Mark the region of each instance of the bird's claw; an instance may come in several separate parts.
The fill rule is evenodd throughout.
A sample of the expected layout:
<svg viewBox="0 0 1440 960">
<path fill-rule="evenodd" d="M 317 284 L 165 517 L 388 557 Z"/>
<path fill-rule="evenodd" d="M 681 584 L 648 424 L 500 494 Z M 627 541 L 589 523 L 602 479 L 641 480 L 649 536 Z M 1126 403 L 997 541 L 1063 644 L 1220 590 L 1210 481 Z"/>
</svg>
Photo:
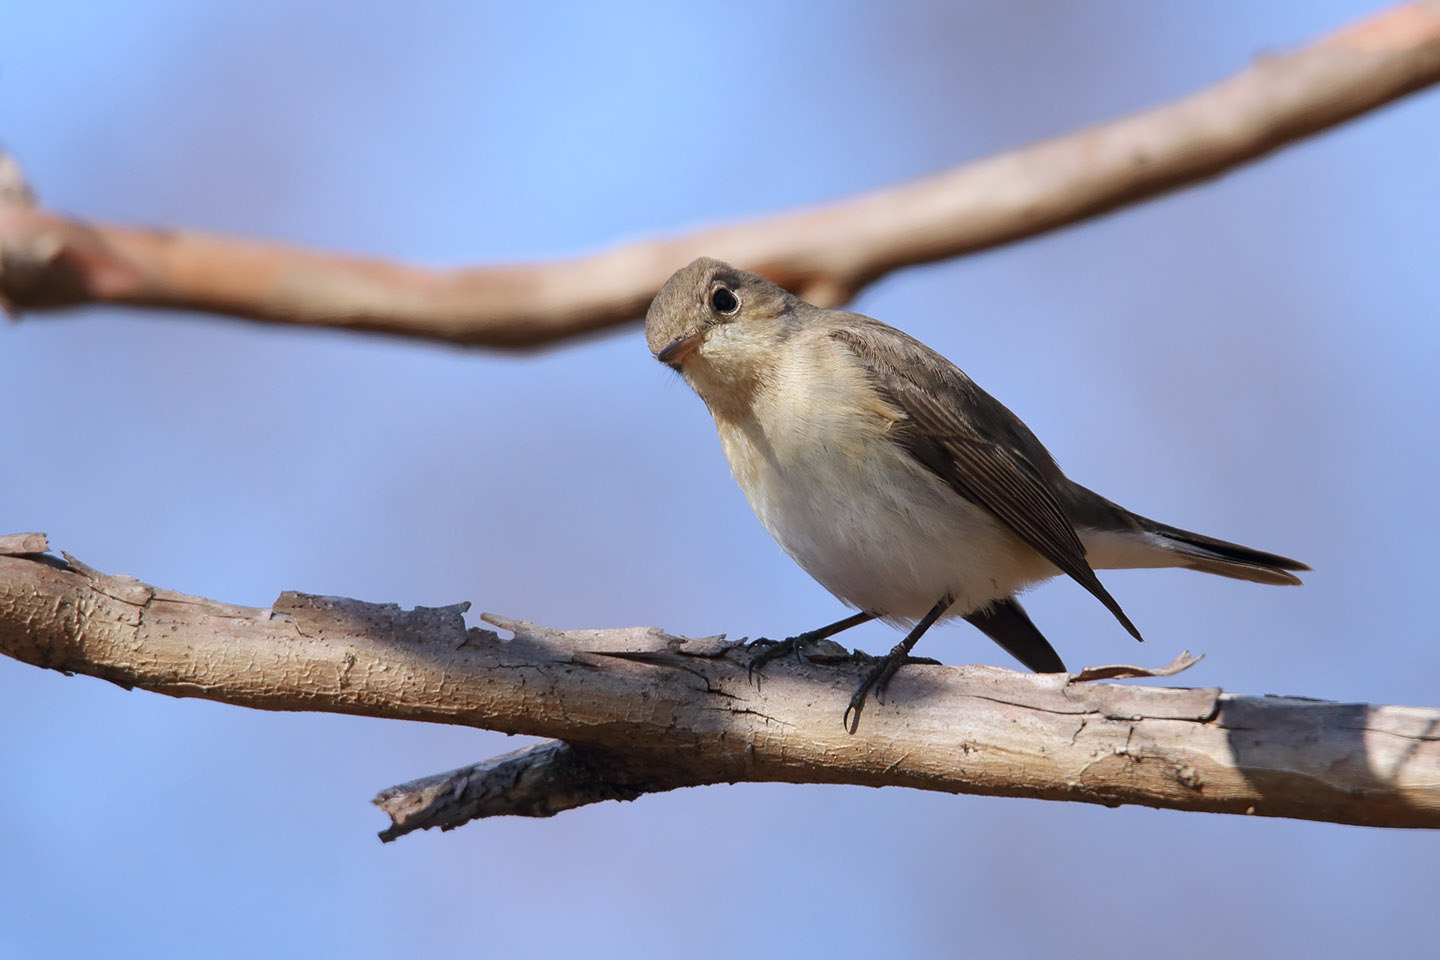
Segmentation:
<svg viewBox="0 0 1440 960">
<path fill-rule="evenodd" d="M 803 634 L 778 641 L 760 637 L 751 642 L 749 646 L 753 648 L 760 644 L 764 646 L 753 654 L 747 666 L 747 679 L 753 683 L 758 670 L 775 660 L 792 653 L 795 655 L 797 662 L 803 662 L 801 647 L 807 639 L 807 635 Z"/>
<path fill-rule="evenodd" d="M 895 651 L 888 655 L 875 660 L 874 664 L 866 673 L 854 692 L 842 717 L 842 722 L 850 735 L 857 733 L 860 718 L 866 699 L 872 692 L 877 703 L 884 703 L 884 695 L 889 683 L 900 667 L 908 663 L 920 663 L 937 664 L 938 661 L 928 658 L 913 658 L 901 653 L 897 656 Z"/>
</svg>

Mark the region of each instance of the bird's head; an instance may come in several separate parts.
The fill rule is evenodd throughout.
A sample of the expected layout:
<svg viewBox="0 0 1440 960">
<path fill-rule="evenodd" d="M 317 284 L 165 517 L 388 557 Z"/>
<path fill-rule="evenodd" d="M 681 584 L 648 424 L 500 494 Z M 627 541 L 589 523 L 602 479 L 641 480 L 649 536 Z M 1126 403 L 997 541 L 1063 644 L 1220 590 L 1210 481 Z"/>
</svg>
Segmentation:
<svg viewBox="0 0 1440 960">
<path fill-rule="evenodd" d="M 712 258 L 700 257 L 671 276 L 653 300 L 646 317 L 646 340 L 655 358 L 679 371 L 708 404 L 724 400 L 726 392 L 752 384 L 773 366 L 776 351 L 798 326 L 796 307 L 804 303 L 769 280 Z"/>
</svg>

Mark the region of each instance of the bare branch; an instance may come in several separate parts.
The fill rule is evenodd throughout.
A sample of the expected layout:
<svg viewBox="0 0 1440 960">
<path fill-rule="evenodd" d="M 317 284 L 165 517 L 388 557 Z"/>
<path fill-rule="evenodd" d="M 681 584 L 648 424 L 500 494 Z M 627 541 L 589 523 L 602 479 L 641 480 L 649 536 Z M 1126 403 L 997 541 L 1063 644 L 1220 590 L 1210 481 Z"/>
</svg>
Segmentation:
<svg viewBox="0 0 1440 960">
<path fill-rule="evenodd" d="M 33 207 L 16 166 L 0 167 L 0 299 L 12 309 L 36 311 L 103 303 L 223 314 L 262 322 L 330 327 L 500 348 L 527 348 L 635 321 L 669 273 L 702 253 L 752 268 L 821 305 L 840 305 L 882 275 L 905 266 L 940 260 L 1030 237 L 1210 178 L 1440 80 L 1440 0 L 1397 6 L 1288 55 L 1267 57 L 1222 83 L 1162 107 L 929 176 L 821 206 L 634 244 L 577 259 L 546 263 L 435 270 L 181 230 L 152 230 L 88 223 Z"/>
<path fill-rule="evenodd" d="M 760 687 L 748 683 L 741 645 L 720 638 L 684 639 L 651 628 L 560 631 L 486 615 L 513 638 L 463 624 L 467 604 L 402 612 L 398 607 L 285 592 L 271 609 L 235 607 L 99 573 L 70 558 L 0 556 L 0 652 L 26 662 L 163 693 L 266 709 L 311 710 L 459 724 L 565 740 L 383 793 L 379 801 L 395 820 L 387 835 L 498 814 L 545 815 L 598 800 L 718 782 L 763 781 L 907 786 L 942 791 L 1151 806 L 1402 827 L 1440 827 L 1440 710 L 1223 695 L 1219 690 L 1132 686 L 984 667 L 906 666 L 854 736 L 845 733 L 839 718 L 864 665 L 851 658 L 829 663 L 772 663 Z"/>
<path fill-rule="evenodd" d="M 373 802 L 390 816 L 393 825 L 379 834 L 385 843 L 421 828 L 453 829 L 472 820 L 503 815 L 545 817 L 583 805 L 608 800 L 632 800 L 646 792 L 660 792 L 684 785 L 693 785 L 693 781 L 665 780 L 655 770 L 637 782 L 628 782 L 623 772 L 630 764 L 613 762 L 622 759 L 557 740 L 550 740 L 483 762 L 393 787 L 379 793 Z"/>
</svg>

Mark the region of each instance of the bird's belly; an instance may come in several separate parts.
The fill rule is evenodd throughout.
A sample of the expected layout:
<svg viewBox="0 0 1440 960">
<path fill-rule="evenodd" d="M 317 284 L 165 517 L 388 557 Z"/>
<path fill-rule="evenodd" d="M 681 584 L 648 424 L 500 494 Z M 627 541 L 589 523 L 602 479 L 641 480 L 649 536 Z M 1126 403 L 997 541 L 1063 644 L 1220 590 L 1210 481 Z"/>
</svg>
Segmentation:
<svg viewBox="0 0 1440 960">
<path fill-rule="evenodd" d="M 896 622 L 916 621 L 947 595 L 955 600 L 951 615 L 962 616 L 1058 572 L 981 508 L 963 499 L 887 439 L 861 445 L 865 455 L 828 443 L 778 445 L 740 430 L 728 433 L 722 426 L 721 434 L 732 468 L 760 520 L 787 553 L 824 587 L 846 603 Z"/>
</svg>

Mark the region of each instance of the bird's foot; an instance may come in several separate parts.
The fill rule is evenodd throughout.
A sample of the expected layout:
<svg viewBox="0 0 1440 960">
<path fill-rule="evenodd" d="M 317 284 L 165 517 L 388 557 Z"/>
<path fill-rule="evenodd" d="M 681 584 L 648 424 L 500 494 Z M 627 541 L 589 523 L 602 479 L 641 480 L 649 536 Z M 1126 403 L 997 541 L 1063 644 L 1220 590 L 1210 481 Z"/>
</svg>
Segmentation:
<svg viewBox="0 0 1440 960">
<path fill-rule="evenodd" d="M 747 678 L 753 683 L 758 670 L 779 658 L 793 654 L 798 662 L 803 662 L 802 648 L 811 638 L 811 634 L 802 634 L 779 641 L 761 637 L 749 643 L 749 648 L 761 647 L 754 652 L 748 664 L 747 671 Z"/>
<path fill-rule="evenodd" d="M 842 722 L 850 735 L 856 733 L 865 702 L 873 689 L 878 703 L 882 702 L 883 692 L 889 681 L 904 660 L 904 656 L 897 658 L 891 655 L 876 661 L 863 677 L 853 694 L 842 718 Z"/>
<path fill-rule="evenodd" d="M 884 657 L 876 659 L 852 695 L 842 719 L 848 733 L 856 733 L 865 702 L 872 692 L 878 703 L 883 703 L 883 697 L 888 684 L 900 667 L 909 663 L 937 665 L 941 662 L 932 658 L 908 656 L 908 651 L 897 647 Z"/>
</svg>

